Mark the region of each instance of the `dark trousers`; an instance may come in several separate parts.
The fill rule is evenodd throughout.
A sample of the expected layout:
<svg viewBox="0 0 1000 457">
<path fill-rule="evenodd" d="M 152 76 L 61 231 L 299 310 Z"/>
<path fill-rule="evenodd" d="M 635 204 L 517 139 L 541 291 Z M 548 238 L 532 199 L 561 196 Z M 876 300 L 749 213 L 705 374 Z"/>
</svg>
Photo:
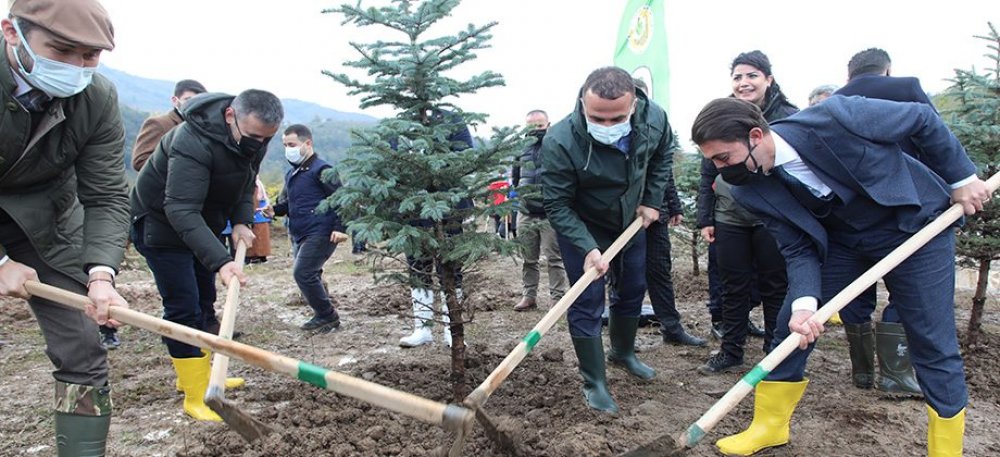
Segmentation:
<svg viewBox="0 0 1000 457">
<path fill-rule="evenodd" d="M 921 388 L 929 405 L 942 417 L 952 417 L 967 405 L 967 388 L 965 383 L 962 359 L 959 350 L 954 315 L 955 240 L 953 230 L 947 230 L 936 237 L 890 272 L 884 278 L 888 290 L 895 300 L 901 322 L 906 331 L 911 359 Z M 894 229 L 873 229 L 863 233 L 848 235 L 831 232 L 827 257 L 822 270 L 823 303 L 827 301 L 907 239 L 910 234 L 901 233 Z M 786 381 L 802 380 L 807 358 L 814 345 L 810 345 L 805 351 L 796 350 L 768 376 L 767 380 Z M 775 343 L 789 335 L 788 324 L 791 314 L 789 301 L 783 306 L 779 316 Z"/>
<path fill-rule="evenodd" d="M 97 324 L 82 312 L 34 296 L 28 302 L 42 332 L 46 345 L 45 352 L 55 369 L 52 373 L 53 378 L 64 383 L 101 387 L 107 385 L 108 377 L 107 353 L 100 341 Z M 0 239 L 10 259 L 35 269 L 41 282 L 85 296 L 88 292 L 84 284 L 49 266 L 35 250 L 25 234 L 16 223 L 9 221 L 0 224 Z M 18 302 L 12 306 L 23 306 Z"/>
<path fill-rule="evenodd" d="M 717 251 L 715 243 L 708 244 L 708 276 L 709 300 L 707 305 L 711 318 L 711 322 L 722 322 L 722 301 L 723 289 L 721 279 L 719 276 L 717 260 Z"/>
<path fill-rule="evenodd" d="M 618 299 L 610 307 L 610 314 L 625 317 L 640 317 L 641 305 L 646 292 L 646 233 L 640 230 L 633 239 L 631 244 L 613 259 L 607 275 L 592 282 L 568 309 L 567 318 L 571 337 L 596 337 L 601 335 L 601 316 L 604 310 L 606 277 L 610 277 L 610 283 Z M 583 267 L 586 253 L 579 252 L 575 246 L 562 236 L 557 236 L 558 242 L 568 278 L 573 285 L 584 275 Z"/>
<path fill-rule="evenodd" d="M 715 243 L 717 251 L 719 270 L 723 286 L 722 320 L 723 324 L 722 350 L 737 358 L 742 358 L 751 308 L 756 305 L 752 291 L 756 289 L 763 304 L 765 326 L 764 349 L 766 353 L 770 349 L 776 325 L 776 321 L 787 291 L 788 284 L 784 260 L 773 238 L 762 225 L 745 227 L 717 222 L 715 226 Z"/>
<path fill-rule="evenodd" d="M 871 317 L 877 306 L 877 294 L 876 285 L 873 285 L 856 299 L 851 301 L 848 305 L 841 309 L 840 316 L 843 322 L 849 324 L 859 324 L 871 321 Z M 894 297 L 890 293 L 889 302 L 882 312 L 882 322 L 889 322 L 896 323 L 900 322 L 898 311 L 893 301 Z"/>
<path fill-rule="evenodd" d="M 671 244 L 668 224 L 664 222 L 654 221 L 645 229 L 646 241 L 646 281 L 651 302 L 654 313 L 661 326 L 660 331 L 665 335 L 672 336 L 683 332 L 680 320 L 680 315 L 676 308 L 674 289 L 671 274 L 672 265 L 671 254 Z"/>
<path fill-rule="evenodd" d="M 318 317 L 330 317 L 336 313 L 322 279 L 323 267 L 326 261 L 331 257 L 335 250 L 336 244 L 330 242 L 329 236 L 317 235 L 310 235 L 293 244 L 293 277 L 302 295 Z"/>
<path fill-rule="evenodd" d="M 197 259 L 192 251 L 182 248 L 156 248 L 147 246 L 144 242 L 142 224 L 140 220 L 132 227 L 132 241 L 138 252 L 144 256 L 151 271 L 162 299 L 164 310 L 163 319 L 200 330 L 206 330 L 206 314 L 203 310 L 213 309 L 216 297 L 215 272 L 210 271 Z M 172 358 L 191 358 L 204 356 L 201 349 L 163 336 L 162 338 Z"/>
</svg>

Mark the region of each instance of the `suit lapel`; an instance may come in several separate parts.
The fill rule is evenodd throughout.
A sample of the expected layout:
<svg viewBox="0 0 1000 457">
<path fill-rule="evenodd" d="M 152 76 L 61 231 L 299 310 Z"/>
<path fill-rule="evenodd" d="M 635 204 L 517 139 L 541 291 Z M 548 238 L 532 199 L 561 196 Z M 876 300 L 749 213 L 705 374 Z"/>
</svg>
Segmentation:
<svg viewBox="0 0 1000 457">
<path fill-rule="evenodd" d="M 779 180 L 772 177 L 766 177 L 749 186 L 733 186 L 733 193 L 739 203 L 766 214 L 771 218 L 782 219 L 793 225 L 809 236 L 820 248 L 821 257 L 825 258 L 827 243 L 827 237 L 826 230 L 812 214 L 794 198 Z"/>
</svg>

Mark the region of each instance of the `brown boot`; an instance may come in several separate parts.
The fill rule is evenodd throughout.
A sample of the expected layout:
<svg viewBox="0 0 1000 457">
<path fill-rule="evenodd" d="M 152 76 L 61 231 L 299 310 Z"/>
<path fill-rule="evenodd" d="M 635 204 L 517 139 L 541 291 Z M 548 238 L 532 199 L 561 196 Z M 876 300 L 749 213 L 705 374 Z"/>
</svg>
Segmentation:
<svg viewBox="0 0 1000 457">
<path fill-rule="evenodd" d="M 514 306 L 514 311 L 525 311 L 537 308 L 537 303 L 535 298 L 531 297 L 523 297 L 519 303 Z"/>
</svg>

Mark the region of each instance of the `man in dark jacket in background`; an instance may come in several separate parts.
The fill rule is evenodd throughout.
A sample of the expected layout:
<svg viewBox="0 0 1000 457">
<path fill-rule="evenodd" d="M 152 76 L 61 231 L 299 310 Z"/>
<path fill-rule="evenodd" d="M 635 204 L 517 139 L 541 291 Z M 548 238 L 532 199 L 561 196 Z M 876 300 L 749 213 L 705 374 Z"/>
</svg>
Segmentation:
<svg viewBox="0 0 1000 457">
<path fill-rule="evenodd" d="M 111 418 L 111 402 L 106 351 L 98 339 L 98 324 L 117 324 L 108 319 L 108 306 L 128 306 L 114 288 L 114 278 L 123 256 L 128 219 L 127 183 L 124 174 L 124 134 L 116 90 L 109 80 L 95 73 L 102 51 L 114 49 L 113 27 L 105 9 L 95 0 L 53 1 L 19 0 L 10 4 L 10 17 L 0 20 L 3 36 L 0 46 L 0 153 L 0 295 L 27 299 L 45 340 L 46 354 L 54 365 L 56 454 L 60 456 L 103 456 Z M 23 285 L 32 279 L 87 296 L 95 305 L 86 314 L 28 294 Z M 19 389 L 11 384 L 10 395 L 20 395 Z"/>
<path fill-rule="evenodd" d="M 301 326 L 302 331 L 328 331 L 340 327 L 340 319 L 322 280 L 323 266 L 334 252 L 338 242 L 346 241 L 345 228 L 335 209 L 322 212 L 316 210 L 320 203 L 335 192 L 341 185 L 337 182 L 331 182 L 323 177 L 323 172 L 332 167 L 314 153 L 312 132 L 305 125 L 295 124 L 286 129 L 282 138 L 285 149 L 285 158 L 293 166 L 285 175 L 285 185 L 272 211 L 265 210 L 265 214 L 271 213 L 280 216 L 288 216 L 287 226 L 292 240 L 293 256 L 293 277 L 301 292 L 314 313 L 313 317 Z"/>
<path fill-rule="evenodd" d="M 672 279 L 671 245 L 669 227 L 679 226 L 683 221 L 682 209 L 671 171 L 660 211 L 660 217 L 646 228 L 647 247 L 646 252 L 646 276 L 648 291 L 654 314 L 659 322 L 662 339 L 665 343 L 694 346 L 702 346 L 706 344 L 706 340 L 687 333 L 681 321 L 680 315 L 676 308 L 675 294 Z M 675 136 L 672 132 L 672 141 L 668 151 L 671 155 L 680 148 Z"/>
<path fill-rule="evenodd" d="M 648 292 L 655 317 L 659 323 L 662 339 L 666 343 L 695 346 L 702 346 L 706 343 L 704 339 L 688 334 L 681 323 L 680 315 L 676 308 L 675 296 L 672 278 L 672 270 L 671 245 L 669 227 L 678 226 L 683 222 L 683 213 L 677 192 L 672 169 L 664 190 L 663 202 L 660 209 L 660 217 L 646 228 L 646 276 Z M 668 154 L 672 155 L 680 149 L 676 134 L 672 131 Z M 645 82 L 635 77 L 634 81 L 638 89 L 645 93 L 647 89 Z M 611 300 L 616 302 L 617 298 L 612 292 Z"/>
<path fill-rule="evenodd" d="M 539 255 L 545 254 L 548 270 L 549 293 L 553 303 L 562 298 L 568 288 L 565 270 L 553 230 L 547 219 L 542 200 L 521 193 L 520 210 L 524 213 L 520 219 L 521 232 L 519 238 L 523 251 L 522 279 L 523 293 L 521 301 L 513 307 L 516 312 L 537 308 L 536 298 L 539 281 Z M 522 186 L 539 186 L 542 167 L 542 161 L 540 155 L 542 140 L 550 124 L 546 111 L 532 110 L 526 116 L 526 124 L 532 129 L 528 134 L 535 138 L 535 142 L 524 150 L 519 159 L 519 163 L 512 171 L 512 182 L 515 190 Z M 534 189 L 540 197 L 540 189 Z"/>
<path fill-rule="evenodd" d="M 646 227 L 657 220 L 671 169 L 672 132 L 665 112 L 635 88 L 631 75 L 619 67 L 603 67 L 592 72 L 584 83 L 574 112 L 551 128 L 544 138 L 541 152 L 543 162 L 542 187 L 545 210 L 556 233 L 569 279 L 575 283 L 589 268 L 595 268 L 601 277 L 589 286 L 569 309 L 567 319 L 584 384 L 583 388 L 589 407 L 614 414 L 619 409 L 608 391 L 601 328 L 605 289 L 604 273 L 611 272 L 611 282 L 619 299 L 610 309 L 609 332 L 611 347 L 608 360 L 623 367 L 634 376 L 647 380 L 655 377 L 655 371 L 635 358 L 634 345 L 642 301 L 646 291 L 646 234 L 641 230 L 611 264 L 602 260 L 601 255 L 638 216 Z"/>
<path fill-rule="evenodd" d="M 864 389 L 876 387 L 880 390 L 892 393 L 904 393 L 918 396 L 922 394 L 913 370 L 907 339 L 891 294 L 887 306 L 883 309 L 881 322 L 872 322 L 871 317 L 876 308 L 877 300 L 876 287 L 872 287 L 839 312 L 847 336 L 852 369 L 852 380 L 855 386 Z M 834 94 L 848 96 L 855 95 L 872 98 L 902 102 L 917 102 L 935 108 L 916 77 L 890 77 L 891 61 L 887 52 L 878 48 L 870 48 L 853 55 L 848 64 L 848 83 Z M 898 144 L 903 151 L 920 161 L 922 152 L 910 138 L 905 138 Z M 876 383 L 875 368 L 875 357 L 878 353 L 878 377 Z"/>
<path fill-rule="evenodd" d="M 163 300 L 165 320 L 204 330 L 205 321 L 201 311 L 216 301 L 215 272 L 219 273 L 224 284 L 234 281 L 246 282 L 246 277 L 219 238 L 229 219 L 233 225 L 232 235 L 235 245 L 241 241 L 250 247 L 254 237 L 249 226 L 253 222 L 255 180 L 268 143 L 279 127 L 283 117 L 283 111 L 279 98 L 268 92 L 250 89 L 234 97 L 223 94 L 207 94 L 192 100 L 183 110 L 184 123 L 166 134 L 140 173 L 131 194 L 133 224 L 132 240 L 138 250 L 146 259 Z M 178 384 L 185 395 L 184 410 L 196 420 L 222 421 L 220 417 L 203 403 L 209 375 L 209 357 L 201 349 L 164 337 L 178 377 Z"/>
</svg>

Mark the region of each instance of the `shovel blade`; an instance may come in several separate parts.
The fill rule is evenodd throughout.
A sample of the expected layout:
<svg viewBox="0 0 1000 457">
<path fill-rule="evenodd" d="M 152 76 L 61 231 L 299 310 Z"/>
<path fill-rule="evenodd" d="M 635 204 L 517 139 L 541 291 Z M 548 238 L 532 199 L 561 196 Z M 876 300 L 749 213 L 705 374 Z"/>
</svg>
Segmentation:
<svg viewBox="0 0 1000 457">
<path fill-rule="evenodd" d="M 204 402 L 216 413 L 220 416 L 227 425 L 249 442 L 253 442 L 274 431 L 269 426 L 249 415 L 227 400 L 219 396 L 210 395 L 205 397 Z"/>
</svg>

